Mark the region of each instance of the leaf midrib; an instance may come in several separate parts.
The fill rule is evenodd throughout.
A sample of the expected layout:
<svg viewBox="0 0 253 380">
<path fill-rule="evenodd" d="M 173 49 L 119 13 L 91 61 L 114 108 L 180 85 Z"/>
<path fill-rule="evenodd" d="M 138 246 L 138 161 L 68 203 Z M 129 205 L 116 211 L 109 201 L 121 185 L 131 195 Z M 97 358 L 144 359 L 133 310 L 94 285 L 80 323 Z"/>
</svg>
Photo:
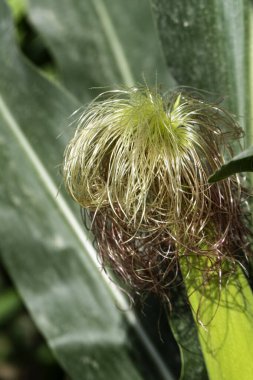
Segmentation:
<svg viewBox="0 0 253 380">
<path fill-rule="evenodd" d="M 135 81 L 130 68 L 126 57 L 124 51 L 115 31 L 115 29 L 112 22 L 103 0 L 94 0 L 92 2 L 105 33 L 113 55 L 118 67 L 125 85 L 130 87 L 134 85 Z"/>
</svg>

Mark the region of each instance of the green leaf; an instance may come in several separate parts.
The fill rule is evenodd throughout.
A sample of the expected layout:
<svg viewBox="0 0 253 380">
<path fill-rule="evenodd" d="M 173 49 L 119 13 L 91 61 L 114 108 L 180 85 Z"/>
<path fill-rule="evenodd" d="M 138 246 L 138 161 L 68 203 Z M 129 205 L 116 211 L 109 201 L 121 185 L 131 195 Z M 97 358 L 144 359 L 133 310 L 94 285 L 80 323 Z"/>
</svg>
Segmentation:
<svg viewBox="0 0 253 380">
<path fill-rule="evenodd" d="M 57 178 L 64 148 L 72 131 L 65 126 L 69 123 L 68 116 L 80 105 L 76 100 L 62 89 L 54 85 L 38 73 L 36 69 L 22 57 L 15 45 L 14 29 L 10 17 L 10 13 L 4 1 L 0 0 L 0 126 L 1 130 L 0 143 L 0 205 L 2 221 L 0 231 L 1 258 L 9 272 L 34 320 L 61 364 L 72 379 L 80 380 L 105 379 L 171 379 L 170 373 L 131 311 L 123 313 L 117 307 L 126 308 L 126 302 L 115 286 L 99 270 L 95 252 L 73 211 L 59 191 L 61 179 Z M 134 330 L 133 337 L 141 342 L 142 352 L 136 352 L 127 333 Z M 143 358 L 137 362 L 136 356 Z"/>
<path fill-rule="evenodd" d="M 170 317 L 169 322 L 175 338 L 178 344 L 180 349 L 181 359 L 181 373 L 180 380 L 208 380 L 208 377 L 199 341 L 198 336 L 197 330 L 193 324 L 192 313 L 188 304 L 188 301 L 186 297 L 178 294 L 173 296 L 173 310 Z"/>
<path fill-rule="evenodd" d="M 82 101 L 86 101 L 95 96 L 98 90 L 87 91 L 91 88 L 104 86 L 108 88 L 123 85 L 133 86 L 138 82 L 143 82 L 143 76 L 148 83 L 162 83 L 166 90 L 171 83 L 171 79 L 166 69 L 165 63 L 155 29 L 148 0 L 135 2 L 120 0 L 115 1 L 111 0 L 76 0 L 74 7 L 72 0 L 65 0 L 60 2 L 56 0 L 29 0 L 28 16 L 33 25 L 44 39 L 54 58 L 60 75 L 60 79 L 66 87 Z"/>
<path fill-rule="evenodd" d="M 192 267 L 190 273 L 188 267 L 181 266 L 194 318 L 198 327 L 198 333 L 210 380 L 226 380 L 249 379 L 252 377 L 253 369 L 252 357 L 253 353 L 253 347 L 252 343 L 253 337 L 253 295 L 247 280 L 243 272 L 238 267 L 236 272 L 231 273 L 230 277 L 222 281 L 220 290 L 218 286 L 219 281 L 218 276 L 203 284 L 203 279 L 199 272 L 201 265 L 205 268 L 208 262 L 203 258 L 203 263 L 199 259 L 197 268 Z M 209 266 L 210 262 L 208 258 Z"/>
<path fill-rule="evenodd" d="M 192 87 L 196 89 L 208 91 L 205 95 L 217 99 L 224 98 L 226 107 L 232 112 L 245 119 L 240 122 L 246 125 L 247 138 L 250 134 L 249 101 L 249 58 L 250 54 L 249 43 L 249 16 L 250 4 L 249 0 L 212 0 L 207 2 L 203 0 L 183 0 L 179 2 L 175 0 L 151 0 L 156 18 L 159 31 L 169 69 L 174 78 L 179 85 Z"/>
<path fill-rule="evenodd" d="M 249 92 L 250 76 L 249 67 L 250 63 L 249 34 L 249 18 L 250 2 L 246 0 L 212 0 L 208 2 L 201 0 L 184 0 L 180 1 L 170 0 L 151 0 L 153 9 L 167 64 L 172 76 L 179 85 L 189 87 L 191 91 L 200 91 L 203 96 L 215 101 L 224 99 L 224 106 L 231 112 L 240 117 L 240 122 L 245 129 L 248 143 L 252 134 L 250 118 L 250 100 Z M 182 377 L 187 379 L 192 378 L 200 379 L 200 374 L 205 372 L 198 366 L 204 365 L 200 358 L 197 367 L 192 357 L 191 345 L 193 348 L 195 341 L 194 333 L 192 339 L 189 339 L 186 349 L 181 349 L 183 356 L 183 362 L 186 363 Z M 180 339 L 180 324 L 177 320 L 173 325 L 176 337 Z M 188 329 L 190 330 L 192 322 L 188 321 Z M 187 322 L 185 317 L 185 324 L 181 321 L 183 328 Z"/>
<path fill-rule="evenodd" d="M 219 181 L 228 177 L 234 174 L 244 172 L 253 172 L 253 147 L 250 147 L 244 151 L 234 157 L 230 161 L 225 164 L 209 178 L 209 183 L 213 183 Z"/>
</svg>

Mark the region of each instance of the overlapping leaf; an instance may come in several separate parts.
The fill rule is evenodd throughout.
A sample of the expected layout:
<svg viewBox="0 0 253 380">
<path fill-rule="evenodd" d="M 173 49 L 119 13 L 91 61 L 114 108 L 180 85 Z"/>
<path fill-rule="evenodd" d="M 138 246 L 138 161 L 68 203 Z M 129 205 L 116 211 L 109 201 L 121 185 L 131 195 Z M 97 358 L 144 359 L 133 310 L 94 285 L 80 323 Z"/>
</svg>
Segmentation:
<svg viewBox="0 0 253 380">
<path fill-rule="evenodd" d="M 126 323 L 124 316 L 115 306 L 115 296 L 122 307 L 122 302 L 117 290 L 108 285 L 96 266 L 94 251 L 72 211 L 61 194 L 57 194 L 61 182 L 57 175 L 64 147 L 71 131 L 66 128 L 68 117 L 80 104 L 74 98 L 42 77 L 20 54 L 14 43 L 14 29 L 6 3 L 0 0 L 0 62 L 1 66 L 0 87 L 0 158 L 1 162 L 0 191 L 1 226 L 0 230 L 2 259 L 6 266 L 36 323 L 46 338 L 58 359 L 73 379 L 127 379 L 170 378 L 170 374 L 164 366 L 141 329 L 137 329 L 147 351 L 156 358 L 157 368 L 144 372 L 144 367 L 133 359 L 134 355 L 127 332 L 136 329 L 136 321 L 133 314 L 129 313 L 132 323 Z"/>
</svg>

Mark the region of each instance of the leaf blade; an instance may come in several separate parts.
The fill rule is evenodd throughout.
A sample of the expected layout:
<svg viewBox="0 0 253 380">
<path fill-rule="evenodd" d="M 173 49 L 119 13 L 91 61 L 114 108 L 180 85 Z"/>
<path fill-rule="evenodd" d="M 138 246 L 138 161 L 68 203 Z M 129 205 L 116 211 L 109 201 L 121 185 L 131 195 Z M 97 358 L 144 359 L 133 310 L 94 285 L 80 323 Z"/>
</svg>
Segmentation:
<svg viewBox="0 0 253 380">
<path fill-rule="evenodd" d="M 248 46 L 249 40 L 249 1 L 242 0 L 238 1 L 232 0 L 227 1 L 213 0 L 209 2 L 194 0 L 177 2 L 173 0 L 151 0 L 168 66 L 173 76 L 179 85 L 188 86 L 209 92 L 211 97 L 219 98 L 224 97 L 226 107 L 233 113 L 245 118 L 241 121 L 246 127 L 247 135 L 250 134 L 247 115 L 249 114 L 249 50 Z"/>
<path fill-rule="evenodd" d="M 238 173 L 245 172 L 253 172 L 253 147 L 250 147 L 244 151 L 234 157 L 230 161 L 225 164 L 211 176 L 208 178 L 209 183 L 212 183 L 225 179 L 230 176 Z"/>
<path fill-rule="evenodd" d="M 67 117 L 78 104 L 74 98 L 39 75 L 35 69 L 21 57 L 14 44 L 13 28 L 10 19 L 10 15 L 4 1 L 0 0 L 0 54 L 2 74 L 0 78 L 0 90 L 1 98 L 0 107 L 1 149 L 0 158 L 2 165 L 0 191 L 1 214 L 5 221 L 0 230 L 1 242 L 1 257 L 13 278 L 34 319 L 46 338 L 58 359 L 73 379 L 97 379 L 117 378 L 128 379 L 128 375 L 137 380 L 144 378 L 142 371 L 131 357 L 133 351 L 126 334 L 130 325 L 137 329 L 146 349 L 153 358 L 157 355 L 158 371 L 160 378 L 171 378 L 169 370 L 159 362 L 159 356 L 131 312 L 128 323 L 116 307 L 111 292 L 116 293 L 100 275 L 88 253 L 92 248 L 79 224 L 72 219 L 73 214 L 63 197 L 57 194 L 56 173 L 55 165 L 59 164 L 69 131 L 60 139 L 56 139 L 66 122 Z M 9 83 L 15 83 L 14 89 Z M 102 343 L 97 340 L 100 335 Z"/>
<path fill-rule="evenodd" d="M 161 83 L 166 87 L 171 85 L 172 80 L 167 71 L 156 33 L 149 4 L 146 0 L 142 0 L 137 4 L 130 2 L 107 0 L 84 1 L 78 0 L 73 8 L 71 0 L 66 0 L 60 3 L 56 1 L 29 0 L 28 14 L 31 22 L 43 38 L 54 57 L 60 74 L 60 79 L 65 86 L 81 100 L 86 101 L 98 93 L 96 88 L 126 85 L 131 86 L 144 80 L 150 83 Z M 92 88 L 92 93 L 87 90 Z"/>
</svg>

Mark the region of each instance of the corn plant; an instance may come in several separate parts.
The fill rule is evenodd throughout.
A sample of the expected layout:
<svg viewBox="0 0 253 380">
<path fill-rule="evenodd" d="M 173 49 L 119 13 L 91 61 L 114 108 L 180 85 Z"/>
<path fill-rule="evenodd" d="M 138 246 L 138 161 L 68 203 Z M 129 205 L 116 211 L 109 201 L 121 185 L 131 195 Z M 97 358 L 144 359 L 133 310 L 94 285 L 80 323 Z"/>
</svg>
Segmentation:
<svg viewBox="0 0 253 380">
<path fill-rule="evenodd" d="M 252 3 L 248 0 L 177 1 L 169 0 L 114 1 L 110 0 L 46 0 L 10 1 L 0 0 L 0 153 L 1 165 L 0 198 L 2 218 L 1 229 L 1 261 L 10 275 L 28 310 L 59 363 L 72 379 L 130 380 L 153 379 L 248 379 L 252 378 L 253 300 L 250 286 L 251 250 L 251 222 L 247 200 L 250 194 L 249 184 L 237 172 L 252 170 L 252 147 L 240 154 L 241 147 L 251 147 L 251 22 Z M 20 50 L 21 37 L 14 28 L 23 17 L 31 26 L 50 56 L 51 66 L 39 67 Z M 179 354 L 173 338 L 177 342 L 180 353 L 180 376 L 178 369 Z"/>
</svg>

